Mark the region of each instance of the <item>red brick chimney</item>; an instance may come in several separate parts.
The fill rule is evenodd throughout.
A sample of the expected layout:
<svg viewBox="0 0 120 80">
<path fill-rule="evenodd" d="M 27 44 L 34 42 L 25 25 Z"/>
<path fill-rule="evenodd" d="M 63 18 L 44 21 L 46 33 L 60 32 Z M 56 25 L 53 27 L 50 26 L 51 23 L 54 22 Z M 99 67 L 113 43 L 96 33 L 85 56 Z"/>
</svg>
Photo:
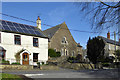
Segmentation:
<svg viewBox="0 0 120 80">
<path fill-rule="evenodd" d="M 110 32 L 108 31 L 107 35 L 107 39 L 110 39 Z"/>
</svg>

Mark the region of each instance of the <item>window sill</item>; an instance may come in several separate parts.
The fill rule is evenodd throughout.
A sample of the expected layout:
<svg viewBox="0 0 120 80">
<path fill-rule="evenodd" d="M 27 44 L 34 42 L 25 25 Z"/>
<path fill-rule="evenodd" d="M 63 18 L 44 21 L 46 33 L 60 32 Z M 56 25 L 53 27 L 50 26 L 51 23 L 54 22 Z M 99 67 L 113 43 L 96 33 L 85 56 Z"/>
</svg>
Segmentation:
<svg viewBox="0 0 120 80">
<path fill-rule="evenodd" d="M 20 44 L 13 44 L 16 45 L 22 45 Z"/>
<path fill-rule="evenodd" d="M 39 46 L 37 47 L 38 46 L 34 46 L 32 47 L 39 48 Z"/>
</svg>

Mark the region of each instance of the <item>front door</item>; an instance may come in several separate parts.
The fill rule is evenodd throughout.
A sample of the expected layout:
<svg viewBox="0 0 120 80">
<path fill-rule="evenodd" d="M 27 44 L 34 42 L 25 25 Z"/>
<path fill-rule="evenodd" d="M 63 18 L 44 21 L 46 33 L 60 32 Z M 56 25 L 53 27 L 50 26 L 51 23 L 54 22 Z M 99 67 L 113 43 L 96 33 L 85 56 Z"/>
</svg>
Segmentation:
<svg viewBox="0 0 120 80">
<path fill-rule="evenodd" d="M 22 60 L 23 58 L 22 63 L 24 65 L 29 65 L 29 54 L 27 53 L 23 53 L 22 56 Z"/>
</svg>

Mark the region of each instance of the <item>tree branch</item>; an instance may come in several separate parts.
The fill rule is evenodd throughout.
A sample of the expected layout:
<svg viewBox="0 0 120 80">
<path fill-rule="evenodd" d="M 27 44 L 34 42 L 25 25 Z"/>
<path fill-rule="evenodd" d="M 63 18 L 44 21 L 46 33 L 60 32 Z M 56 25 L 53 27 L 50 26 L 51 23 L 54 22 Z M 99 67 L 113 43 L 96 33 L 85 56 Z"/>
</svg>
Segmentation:
<svg viewBox="0 0 120 80">
<path fill-rule="evenodd" d="M 119 1 L 118 4 L 115 6 L 111 6 L 101 1 L 100 1 L 102 4 L 107 6 L 111 8 L 116 8 L 120 7 L 119 3 L 120 3 Z"/>
</svg>

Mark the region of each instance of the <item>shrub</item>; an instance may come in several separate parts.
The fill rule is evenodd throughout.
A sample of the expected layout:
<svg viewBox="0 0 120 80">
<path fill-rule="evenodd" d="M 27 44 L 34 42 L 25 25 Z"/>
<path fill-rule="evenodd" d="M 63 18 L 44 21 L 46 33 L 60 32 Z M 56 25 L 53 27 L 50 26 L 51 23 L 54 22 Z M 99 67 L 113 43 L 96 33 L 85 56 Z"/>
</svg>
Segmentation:
<svg viewBox="0 0 120 80">
<path fill-rule="evenodd" d="M 71 56 L 73 57 L 68 57 L 67 61 L 71 63 L 73 63 L 76 59 L 76 57 L 75 57 Z"/>
<path fill-rule="evenodd" d="M 56 52 L 56 57 L 60 57 L 61 55 L 61 53 L 60 52 Z"/>
<path fill-rule="evenodd" d="M 115 58 L 111 56 L 107 57 L 106 57 L 102 56 L 104 57 L 98 59 L 98 62 L 107 63 L 113 63 L 113 62 Z"/>
<path fill-rule="evenodd" d="M 20 62 L 20 53 L 21 53 L 25 50 L 23 49 L 19 51 L 15 54 L 16 61 L 19 62 Z"/>
<path fill-rule="evenodd" d="M 2 62 L 0 63 L 5 64 L 10 64 L 9 61 L 2 59 Z"/>
<path fill-rule="evenodd" d="M 76 60 L 82 60 L 82 56 L 83 55 L 79 54 L 76 56 Z"/>
<path fill-rule="evenodd" d="M 109 56 L 111 57 L 106 57 L 104 62 L 113 63 L 113 60 L 116 58 Z"/>
<path fill-rule="evenodd" d="M 109 67 L 110 65 L 110 63 L 103 63 L 101 64 L 105 67 Z"/>
<path fill-rule="evenodd" d="M 73 63 L 73 60 L 69 60 L 70 63 Z"/>
<path fill-rule="evenodd" d="M 56 57 L 56 51 L 55 53 L 54 49 L 48 49 L 48 56 L 52 57 Z"/>
<path fill-rule="evenodd" d="M 19 62 L 16 62 L 12 63 L 12 65 L 20 65 L 20 63 Z"/>
</svg>

